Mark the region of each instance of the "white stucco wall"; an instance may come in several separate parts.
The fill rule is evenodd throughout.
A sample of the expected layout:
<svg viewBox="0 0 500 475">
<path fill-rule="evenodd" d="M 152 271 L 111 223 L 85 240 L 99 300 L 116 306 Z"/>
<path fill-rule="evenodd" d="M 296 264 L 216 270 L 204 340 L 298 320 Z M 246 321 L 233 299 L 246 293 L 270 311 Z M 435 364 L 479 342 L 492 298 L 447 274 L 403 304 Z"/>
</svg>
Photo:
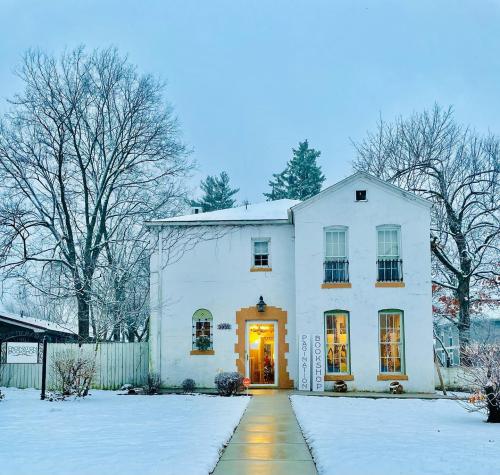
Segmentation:
<svg viewBox="0 0 500 475">
<path fill-rule="evenodd" d="M 348 310 L 350 315 L 351 372 L 354 376 L 354 381 L 347 383 L 351 389 L 386 391 L 389 382 L 376 380 L 379 373 L 378 325 L 378 311 L 384 309 L 400 309 L 404 311 L 405 357 L 407 380 L 401 382 L 408 391 L 434 391 L 433 347 L 429 234 L 430 214 L 427 206 L 406 199 L 369 180 L 359 179 L 332 193 L 312 202 L 294 213 L 295 234 L 296 288 L 296 327 L 298 333 L 324 333 L 324 311 L 336 309 Z M 394 224 L 401 226 L 401 238 L 405 288 L 376 288 L 377 225 Z M 348 226 L 348 253 L 351 288 L 335 289 L 322 289 L 323 275 L 323 228 L 336 225 Z M 367 202 L 355 202 L 355 189 L 367 189 Z"/>
<path fill-rule="evenodd" d="M 256 305 L 261 294 L 268 305 L 280 307 L 289 313 L 288 334 L 295 335 L 294 320 L 294 249 L 293 226 L 289 224 L 270 225 L 249 225 L 238 227 L 224 227 L 205 226 L 205 238 L 184 254 L 180 260 L 165 267 L 161 276 L 161 305 L 158 304 L 159 294 L 156 284 L 160 285 L 157 272 L 159 256 L 158 251 L 152 258 L 151 300 L 152 306 L 151 339 L 152 347 L 151 351 L 153 368 L 160 371 L 165 386 L 177 386 L 186 378 L 193 378 L 200 387 L 212 387 L 217 370 L 235 371 L 237 356 L 234 352 L 234 346 L 237 341 L 235 320 L 238 309 Z M 211 311 L 214 319 L 213 342 L 214 355 L 190 355 L 192 348 L 192 315 L 198 308 L 205 308 Z M 271 238 L 270 246 L 272 272 L 249 272 L 252 265 L 252 238 Z M 161 317 L 161 357 L 155 339 Z M 217 330 L 218 323 L 230 323 L 233 327 L 229 330 Z M 290 353 L 294 352 L 294 337 L 289 341 Z M 295 365 L 289 367 L 290 377 L 294 377 Z M 218 238 L 212 239 L 215 234 L 222 234 Z"/>
</svg>

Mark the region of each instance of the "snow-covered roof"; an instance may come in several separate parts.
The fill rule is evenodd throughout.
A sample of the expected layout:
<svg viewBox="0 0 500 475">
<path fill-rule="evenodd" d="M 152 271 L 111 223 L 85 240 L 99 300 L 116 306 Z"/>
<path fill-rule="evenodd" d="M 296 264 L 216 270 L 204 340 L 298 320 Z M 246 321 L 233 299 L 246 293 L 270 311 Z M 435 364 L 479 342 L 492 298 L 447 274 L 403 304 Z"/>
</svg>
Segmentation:
<svg viewBox="0 0 500 475">
<path fill-rule="evenodd" d="M 35 331 L 41 331 L 48 330 L 56 332 L 75 335 L 76 333 L 70 329 L 70 325 L 64 326 L 56 323 L 27 316 L 15 314 L 6 311 L 2 308 L 0 308 L 0 321 L 29 328 Z"/>
<path fill-rule="evenodd" d="M 275 223 L 285 223 L 289 222 L 288 210 L 301 202 L 299 200 L 281 199 L 282 200 L 269 201 L 216 211 L 180 216 L 169 218 L 149 221 L 145 224 L 152 226 L 157 225 L 184 225 L 207 224 L 217 224 L 250 223 L 264 223 L 268 222 Z"/>
</svg>

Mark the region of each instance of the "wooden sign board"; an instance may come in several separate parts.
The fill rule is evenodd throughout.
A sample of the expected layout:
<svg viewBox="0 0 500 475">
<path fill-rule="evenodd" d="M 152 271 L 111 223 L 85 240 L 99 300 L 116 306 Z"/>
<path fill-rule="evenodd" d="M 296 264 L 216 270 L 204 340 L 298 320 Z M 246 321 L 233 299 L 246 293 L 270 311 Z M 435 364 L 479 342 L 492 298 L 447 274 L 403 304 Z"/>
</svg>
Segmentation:
<svg viewBox="0 0 500 475">
<path fill-rule="evenodd" d="M 6 355 L 6 363 L 23 363 L 34 364 L 38 363 L 38 342 L 7 342 Z"/>
<path fill-rule="evenodd" d="M 311 357 L 310 334 L 299 334 L 298 350 L 299 358 L 298 357 L 299 365 L 298 371 L 299 379 L 298 389 L 302 391 L 311 391 Z"/>
</svg>

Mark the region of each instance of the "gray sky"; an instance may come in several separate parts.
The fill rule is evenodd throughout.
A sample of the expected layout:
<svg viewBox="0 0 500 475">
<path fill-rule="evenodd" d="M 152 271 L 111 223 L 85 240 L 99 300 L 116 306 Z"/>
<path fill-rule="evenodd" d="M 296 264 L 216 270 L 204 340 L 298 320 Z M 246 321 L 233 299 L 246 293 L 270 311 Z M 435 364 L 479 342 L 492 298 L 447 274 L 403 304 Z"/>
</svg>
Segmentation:
<svg viewBox="0 0 500 475">
<path fill-rule="evenodd" d="M 430 107 L 437 101 L 443 106 L 454 105 L 458 119 L 482 131 L 498 132 L 500 124 L 500 1 L 473 0 L 469 1 L 354 1 L 232 0 L 132 1 L 124 0 L 52 1 L 0 0 L 0 112 L 6 109 L 5 100 L 21 87 L 12 72 L 26 48 L 39 47 L 54 53 L 82 44 L 92 47 L 115 45 L 143 70 L 156 74 L 168 81 L 168 98 L 175 108 L 184 132 L 184 139 L 193 147 L 198 169 L 194 184 L 202 176 L 227 170 L 234 185 L 240 187 L 239 200 L 261 201 L 271 174 L 282 170 L 298 141 L 308 137 L 310 145 L 322 151 L 320 162 L 330 184 L 349 174 L 354 153 L 350 139 L 359 140 L 374 126 L 380 113 L 386 119 Z"/>
</svg>

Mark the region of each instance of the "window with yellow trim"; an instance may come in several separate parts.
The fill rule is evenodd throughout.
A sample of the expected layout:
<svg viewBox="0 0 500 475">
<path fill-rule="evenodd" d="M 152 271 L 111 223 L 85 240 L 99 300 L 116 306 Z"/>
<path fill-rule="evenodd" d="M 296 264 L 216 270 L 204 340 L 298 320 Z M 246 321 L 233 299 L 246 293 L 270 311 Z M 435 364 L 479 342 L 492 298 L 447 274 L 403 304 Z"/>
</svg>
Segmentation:
<svg viewBox="0 0 500 475">
<path fill-rule="evenodd" d="M 403 322 L 403 312 L 399 310 L 385 310 L 379 312 L 379 332 L 380 362 L 380 373 L 404 373 L 404 345 Z"/>
<path fill-rule="evenodd" d="M 326 374 L 346 374 L 350 373 L 350 360 L 349 337 L 349 313 L 345 311 L 330 311 L 325 313 L 325 322 L 326 362 Z"/>
</svg>

